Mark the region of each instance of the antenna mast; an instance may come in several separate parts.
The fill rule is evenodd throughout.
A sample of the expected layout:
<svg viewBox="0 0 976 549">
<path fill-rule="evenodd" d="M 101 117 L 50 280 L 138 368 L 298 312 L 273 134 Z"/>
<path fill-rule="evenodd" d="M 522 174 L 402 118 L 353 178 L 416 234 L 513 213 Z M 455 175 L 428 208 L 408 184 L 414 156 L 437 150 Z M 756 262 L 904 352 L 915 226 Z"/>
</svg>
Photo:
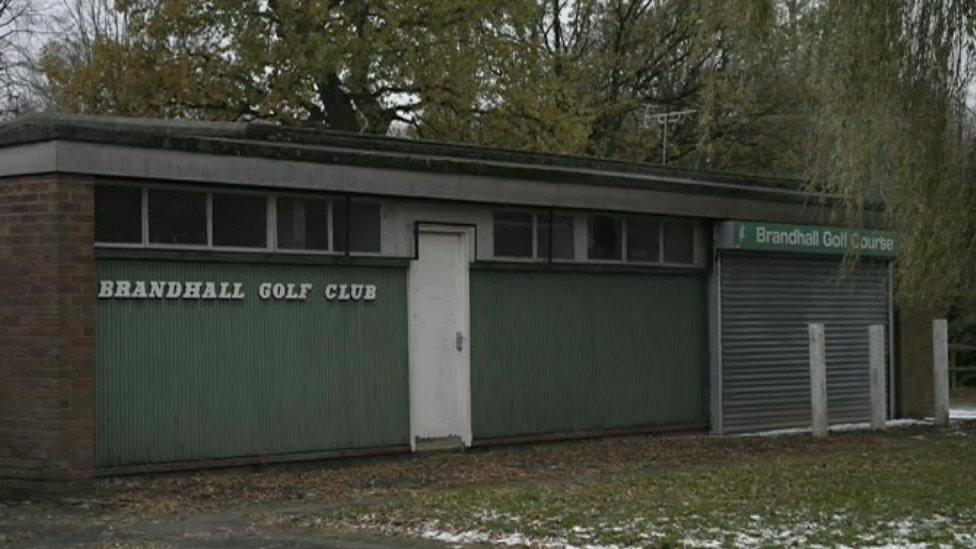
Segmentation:
<svg viewBox="0 0 976 549">
<path fill-rule="evenodd" d="M 686 110 L 674 111 L 662 113 L 646 113 L 646 120 L 655 122 L 662 126 L 662 145 L 661 158 L 662 164 L 667 164 L 667 148 L 668 130 L 669 124 L 675 124 L 681 120 L 684 116 L 698 112 L 694 109 L 688 109 Z"/>
</svg>

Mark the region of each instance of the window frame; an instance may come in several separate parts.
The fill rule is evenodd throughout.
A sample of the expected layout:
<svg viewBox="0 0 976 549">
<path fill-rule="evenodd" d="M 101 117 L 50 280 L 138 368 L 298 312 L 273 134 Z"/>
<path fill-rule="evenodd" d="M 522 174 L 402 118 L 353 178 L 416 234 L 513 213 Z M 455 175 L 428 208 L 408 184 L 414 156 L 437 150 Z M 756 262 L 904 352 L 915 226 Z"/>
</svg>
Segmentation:
<svg viewBox="0 0 976 549">
<path fill-rule="evenodd" d="M 703 268 L 702 239 L 702 222 L 696 219 L 648 214 L 607 212 L 595 212 L 586 215 L 586 239 L 587 245 L 585 262 L 596 264 L 623 265 L 656 266 L 682 268 Z M 621 223 L 621 259 L 617 260 L 605 259 L 591 259 L 589 253 L 590 220 L 594 217 L 610 217 L 618 219 Z M 631 260 L 628 256 L 628 217 L 640 216 L 658 223 L 658 261 L 643 261 Z M 686 263 L 668 262 L 664 261 L 664 226 L 665 222 L 673 222 L 684 223 L 692 227 L 692 262 Z"/>
<path fill-rule="evenodd" d="M 259 253 L 275 253 L 289 255 L 350 256 L 379 257 L 384 256 L 384 226 L 383 219 L 388 205 L 381 199 L 352 197 L 352 195 L 287 192 L 230 188 L 226 189 L 179 184 L 146 183 L 125 181 L 103 181 L 94 184 L 117 187 L 135 187 L 141 190 L 141 242 L 114 242 L 94 241 L 94 247 L 102 248 L 138 250 L 197 251 Z M 149 241 L 149 190 L 182 191 L 204 193 L 206 197 L 206 222 L 207 242 L 203 244 L 177 244 L 153 243 Z M 214 244 L 213 223 L 213 209 L 214 197 L 216 193 L 225 194 L 254 195 L 263 196 L 266 202 L 265 219 L 267 233 L 265 247 L 218 246 Z M 278 247 L 277 218 L 277 201 L 280 196 L 299 198 L 325 200 L 329 203 L 328 219 L 329 227 L 328 250 L 308 250 Z M 380 241 L 379 252 L 366 252 L 335 249 L 334 206 L 338 200 L 364 202 L 378 205 Z"/>
<path fill-rule="evenodd" d="M 514 208 L 492 208 L 491 213 L 492 257 L 506 261 L 536 262 L 539 261 L 538 255 L 537 228 L 538 224 L 536 211 L 528 208 Z M 495 252 L 496 245 L 495 238 L 496 221 L 495 216 L 496 212 L 511 213 L 527 215 L 531 216 L 531 256 L 520 256 L 500 255 Z"/>
<path fill-rule="evenodd" d="M 661 260 L 660 264 L 666 266 L 689 267 L 689 266 L 700 267 L 702 262 L 702 251 L 701 223 L 697 221 L 688 219 L 668 217 L 660 217 L 660 247 L 659 251 Z M 689 225 L 692 231 L 691 236 L 691 263 L 669 262 L 665 261 L 665 222 L 679 223 Z"/>
<path fill-rule="evenodd" d="M 570 263 L 579 261 L 576 257 L 576 213 L 568 211 L 559 211 L 551 209 L 526 208 L 522 207 L 493 207 L 491 211 L 491 231 L 492 239 L 491 254 L 493 259 L 505 261 L 533 263 L 548 262 Z M 527 214 L 532 216 L 532 230 L 531 243 L 532 253 L 531 257 L 499 255 L 495 253 L 495 212 Z M 539 255 L 539 245 L 540 231 L 549 220 L 550 214 L 554 217 L 561 215 L 570 217 L 573 221 L 572 226 L 573 237 L 572 242 L 573 258 L 558 258 L 552 255 L 552 250 L 544 256 Z M 540 215 L 545 217 L 540 223 Z M 550 249 L 554 244 L 550 243 Z"/>
<path fill-rule="evenodd" d="M 173 185 L 153 183 L 115 182 L 95 182 L 95 185 L 123 186 L 140 188 L 142 197 L 141 202 L 141 243 L 122 243 L 95 241 L 94 245 L 98 248 L 137 249 L 181 250 L 203 251 L 215 249 L 212 245 L 213 238 L 212 221 L 212 190 L 190 185 Z M 149 213 L 149 190 L 156 190 L 205 193 L 206 222 L 207 244 L 180 244 L 152 243 L 149 239 L 150 232 Z M 248 251 L 261 251 L 263 248 L 243 248 Z M 225 250 L 230 248 L 219 247 L 218 250 Z"/>
<path fill-rule="evenodd" d="M 277 253 L 293 255 L 344 255 L 345 251 L 336 251 L 334 245 L 335 232 L 334 227 L 334 201 L 345 198 L 335 195 L 317 196 L 313 197 L 307 194 L 295 193 L 272 193 L 271 198 L 271 210 L 269 214 L 274 226 L 273 231 L 274 235 L 273 250 Z M 327 219 L 328 227 L 327 250 L 321 250 L 279 247 L 277 225 L 278 220 L 277 213 L 277 204 L 280 197 L 303 199 L 315 199 L 327 201 L 328 205 Z"/>
<path fill-rule="evenodd" d="M 225 191 L 219 190 L 207 189 L 207 216 L 208 248 L 217 251 L 267 252 L 273 250 L 275 234 L 276 230 L 272 228 L 270 224 L 273 219 L 270 210 L 271 198 L 271 194 L 259 191 L 241 190 L 234 189 Z M 213 229 L 214 215 L 213 207 L 215 194 L 257 195 L 265 197 L 265 222 L 266 226 L 265 243 L 265 247 L 226 246 L 222 246 L 214 244 L 214 233 Z"/>
<path fill-rule="evenodd" d="M 585 261 L 591 263 L 620 265 L 628 263 L 627 256 L 627 246 L 628 242 L 627 235 L 627 230 L 626 215 L 614 213 L 591 213 L 586 216 L 586 247 L 585 251 L 586 255 Z M 591 225 L 594 217 L 606 217 L 615 219 L 620 222 L 620 259 L 595 259 L 590 257 L 590 237 L 592 233 Z M 642 264 L 638 262 L 630 262 L 633 263 Z"/>
<path fill-rule="evenodd" d="M 94 201 L 94 186 L 103 185 L 109 187 L 116 187 L 137 188 L 140 192 L 140 237 L 139 242 L 115 242 L 94 240 L 95 247 L 111 247 L 137 249 L 146 246 L 148 242 L 147 207 L 147 191 L 143 186 L 126 182 L 108 182 L 100 183 L 96 182 L 93 186 L 92 197 Z M 95 219 L 94 204 L 93 205 L 93 215 L 92 219 L 94 235 L 94 224 L 98 221 Z"/>
<path fill-rule="evenodd" d="M 543 228 L 547 224 L 552 223 L 549 232 L 538 233 L 534 235 L 535 251 L 537 251 L 540 236 L 549 236 L 548 246 L 550 249 L 548 254 L 539 258 L 540 261 L 556 263 L 571 263 L 579 261 L 577 258 L 576 241 L 577 225 L 576 221 L 578 216 L 575 212 L 550 209 L 539 213 L 539 215 L 545 215 L 545 224 L 540 224 L 537 216 L 533 228 L 537 229 Z M 562 258 L 556 257 L 554 253 L 555 243 L 553 227 L 555 223 L 555 218 L 560 216 L 567 217 L 571 220 L 570 226 L 571 236 L 570 247 L 572 251 L 572 257 L 568 258 Z"/>
<path fill-rule="evenodd" d="M 335 250 L 332 254 L 361 257 L 380 257 L 384 255 L 384 225 L 383 220 L 386 213 L 387 204 L 383 200 L 367 197 L 363 198 L 350 195 L 328 195 L 335 196 L 335 200 L 343 200 L 347 201 L 347 205 L 353 202 L 375 204 L 378 206 L 379 224 L 379 250 L 374 252 L 372 251 L 355 251 L 351 249 L 351 244 L 352 240 L 350 235 L 351 221 L 350 208 L 347 208 L 346 219 L 346 236 L 347 242 L 345 250 Z M 334 245 L 334 237 L 335 231 L 333 219 L 331 216 L 334 207 L 332 198 L 327 198 L 330 202 L 330 246 Z"/>
</svg>

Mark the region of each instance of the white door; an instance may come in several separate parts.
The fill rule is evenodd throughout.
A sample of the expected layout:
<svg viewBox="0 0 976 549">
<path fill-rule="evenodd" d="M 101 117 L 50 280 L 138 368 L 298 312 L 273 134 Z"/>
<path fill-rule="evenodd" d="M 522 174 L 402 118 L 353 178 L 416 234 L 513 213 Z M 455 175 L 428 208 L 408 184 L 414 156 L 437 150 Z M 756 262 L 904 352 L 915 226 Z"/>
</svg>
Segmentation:
<svg viewBox="0 0 976 549">
<path fill-rule="evenodd" d="M 436 449 L 471 445 L 470 404 L 470 382 L 468 332 L 468 296 L 469 232 L 465 227 L 422 226 L 418 227 L 417 253 L 418 259 L 412 262 L 409 273 L 409 365 L 411 444 L 412 450 Z"/>
</svg>

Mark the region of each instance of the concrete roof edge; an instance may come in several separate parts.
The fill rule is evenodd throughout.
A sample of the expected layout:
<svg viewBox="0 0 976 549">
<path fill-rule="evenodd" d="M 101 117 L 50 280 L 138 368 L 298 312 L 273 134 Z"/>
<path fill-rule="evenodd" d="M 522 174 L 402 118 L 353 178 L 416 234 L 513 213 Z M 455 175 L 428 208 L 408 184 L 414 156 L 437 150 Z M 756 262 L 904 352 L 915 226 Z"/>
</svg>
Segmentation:
<svg viewBox="0 0 976 549">
<path fill-rule="evenodd" d="M 67 140 L 233 156 L 251 156 L 334 164 L 346 164 L 438 172 L 472 173 L 558 182 L 572 176 L 576 182 L 614 186 L 710 194 L 745 194 L 769 200 L 792 202 L 818 200 L 832 202 L 838 198 L 810 193 L 801 180 L 765 178 L 739 174 L 697 171 L 622 161 L 537 153 L 387 137 L 367 136 L 325 130 L 258 123 L 168 120 L 40 114 L 27 116 L 0 123 L 0 148 L 48 140 Z"/>
</svg>

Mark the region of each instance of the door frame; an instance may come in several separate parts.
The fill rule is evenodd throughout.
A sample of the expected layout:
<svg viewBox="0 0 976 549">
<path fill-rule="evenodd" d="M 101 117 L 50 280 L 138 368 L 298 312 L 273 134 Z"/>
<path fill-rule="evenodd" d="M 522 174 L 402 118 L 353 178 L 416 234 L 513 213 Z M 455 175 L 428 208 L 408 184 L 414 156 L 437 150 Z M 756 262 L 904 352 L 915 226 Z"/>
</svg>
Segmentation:
<svg viewBox="0 0 976 549">
<path fill-rule="evenodd" d="M 420 261 L 420 242 L 423 234 L 443 234 L 457 236 L 462 247 L 461 260 L 457 274 L 457 310 L 459 329 L 464 339 L 463 348 L 458 359 L 461 364 L 457 379 L 460 433 L 462 446 L 469 447 L 472 443 L 472 436 L 470 361 L 471 340 L 470 335 L 470 263 L 476 259 L 476 226 L 468 224 L 417 221 L 415 225 L 414 261 Z M 418 344 L 415 340 L 417 332 L 409 327 L 412 310 L 414 306 L 410 297 L 412 293 L 413 279 L 408 273 L 408 358 L 410 412 L 410 442 L 412 451 L 417 451 L 417 429 L 413 405 L 415 401 L 414 374 L 416 368 Z"/>
</svg>

